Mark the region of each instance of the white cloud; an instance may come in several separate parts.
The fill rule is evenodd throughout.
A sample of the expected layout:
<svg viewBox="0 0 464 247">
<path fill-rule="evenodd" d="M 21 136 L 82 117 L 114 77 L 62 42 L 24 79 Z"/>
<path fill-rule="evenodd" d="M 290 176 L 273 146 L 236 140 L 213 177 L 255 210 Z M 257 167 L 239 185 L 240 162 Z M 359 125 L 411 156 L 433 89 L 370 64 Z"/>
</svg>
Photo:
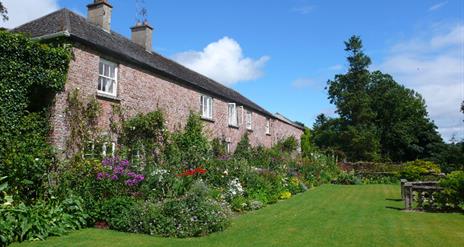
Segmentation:
<svg viewBox="0 0 464 247">
<path fill-rule="evenodd" d="M 343 69 L 344 66 L 340 64 L 336 64 L 334 65 L 329 67 L 328 69 L 331 70 L 337 71 Z"/>
<path fill-rule="evenodd" d="M 13 28 L 23 24 L 59 9 L 58 0 L 3 0 L 2 2 L 8 11 L 9 20 L 2 23 L 0 20 L 0 26 L 3 26 L 7 28 Z"/>
<path fill-rule="evenodd" d="M 308 14 L 314 10 L 314 6 L 310 5 L 302 5 L 304 6 L 294 7 L 292 10 L 292 12 L 294 12 L 304 15 Z"/>
<path fill-rule="evenodd" d="M 459 139 L 464 138 L 464 131 L 463 114 L 459 111 L 460 105 L 464 97 L 464 24 L 460 24 L 452 27 L 444 27 L 441 32 L 431 31 L 432 34 L 427 37 L 422 37 L 402 42 L 394 46 L 389 55 L 379 67 L 382 70 L 393 75 L 400 83 L 417 91 L 425 98 L 431 119 L 435 121 L 443 137 L 447 142 L 454 134 Z"/>
<path fill-rule="evenodd" d="M 240 81 L 252 80 L 260 77 L 263 73 L 262 69 L 266 63 L 270 58 L 267 56 L 263 56 L 255 60 L 244 56 L 242 49 L 237 41 L 229 37 L 225 37 L 208 45 L 201 51 L 190 51 L 178 53 L 173 56 L 174 60 L 191 69 L 207 76 L 217 81 L 226 85 L 231 85 Z"/>
<path fill-rule="evenodd" d="M 300 78 L 293 81 L 292 84 L 293 87 L 298 89 L 305 88 L 310 86 L 314 86 L 315 84 L 314 80 L 313 80 L 309 78 Z"/>
<path fill-rule="evenodd" d="M 430 8 L 429 6 L 429 11 L 434 11 L 439 9 L 448 3 L 448 1 L 443 1 L 445 2 L 441 2 L 431 6 Z"/>
</svg>

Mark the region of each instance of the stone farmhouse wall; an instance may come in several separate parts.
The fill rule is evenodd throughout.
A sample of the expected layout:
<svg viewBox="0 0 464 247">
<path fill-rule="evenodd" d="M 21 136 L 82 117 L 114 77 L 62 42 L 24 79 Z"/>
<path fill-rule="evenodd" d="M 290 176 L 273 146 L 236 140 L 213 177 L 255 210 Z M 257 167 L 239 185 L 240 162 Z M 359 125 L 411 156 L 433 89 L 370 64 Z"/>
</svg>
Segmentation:
<svg viewBox="0 0 464 247">
<path fill-rule="evenodd" d="M 112 106 L 118 104 L 127 118 L 140 113 L 146 113 L 160 109 L 165 113 L 166 125 L 171 132 L 183 128 L 191 111 L 200 112 L 200 98 L 202 94 L 208 95 L 208 92 L 200 92 L 171 80 L 120 61 L 116 58 L 101 54 L 83 45 L 75 44 L 73 51 L 73 59 L 70 64 L 65 90 L 57 95 L 51 117 L 52 123 L 51 141 L 60 153 L 64 152 L 69 134 L 69 125 L 66 118 L 67 94 L 77 88 L 83 99 L 97 98 L 102 107 L 102 112 L 99 118 L 99 125 L 104 132 L 109 130 L 113 113 Z M 252 131 L 246 129 L 244 120 L 239 122 L 238 128 L 228 126 L 228 103 L 234 103 L 213 97 L 213 121 L 204 121 L 205 131 L 210 138 L 216 137 L 223 138 L 230 143 L 231 150 L 234 150 L 241 137 L 248 131 L 251 144 L 255 146 L 260 145 L 270 147 L 279 140 L 293 135 L 298 141 L 303 131 L 289 124 L 277 119 L 271 119 L 270 135 L 265 133 L 266 116 L 256 112 L 252 112 Z M 98 70 L 100 57 L 118 64 L 118 79 L 117 98 L 113 99 L 97 96 Z M 237 113 L 240 119 L 245 114 L 237 104 Z M 118 137 L 112 136 L 114 142 Z"/>
</svg>

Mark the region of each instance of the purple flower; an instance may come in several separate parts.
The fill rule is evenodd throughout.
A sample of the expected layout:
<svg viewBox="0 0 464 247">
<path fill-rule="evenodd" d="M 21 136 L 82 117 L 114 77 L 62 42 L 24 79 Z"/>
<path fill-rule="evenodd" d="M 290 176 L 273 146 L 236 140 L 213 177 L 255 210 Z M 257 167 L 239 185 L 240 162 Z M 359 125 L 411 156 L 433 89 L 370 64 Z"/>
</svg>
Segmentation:
<svg viewBox="0 0 464 247">
<path fill-rule="evenodd" d="M 106 173 L 99 172 L 97 175 L 96 179 L 99 180 L 101 180 L 107 177 L 109 175 Z"/>
<path fill-rule="evenodd" d="M 113 170 L 113 173 L 119 175 L 123 174 L 124 170 L 124 167 L 120 166 L 116 166 Z"/>
<path fill-rule="evenodd" d="M 112 175 L 111 178 L 113 180 L 118 180 L 118 176 L 116 175 Z"/>
<path fill-rule="evenodd" d="M 124 166 L 125 167 L 129 166 L 129 161 L 127 160 L 122 160 L 121 162 L 120 160 L 120 165 Z"/>
<path fill-rule="evenodd" d="M 102 164 L 105 166 L 107 166 L 111 164 L 111 162 L 110 158 L 106 158 L 102 160 Z"/>
</svg>

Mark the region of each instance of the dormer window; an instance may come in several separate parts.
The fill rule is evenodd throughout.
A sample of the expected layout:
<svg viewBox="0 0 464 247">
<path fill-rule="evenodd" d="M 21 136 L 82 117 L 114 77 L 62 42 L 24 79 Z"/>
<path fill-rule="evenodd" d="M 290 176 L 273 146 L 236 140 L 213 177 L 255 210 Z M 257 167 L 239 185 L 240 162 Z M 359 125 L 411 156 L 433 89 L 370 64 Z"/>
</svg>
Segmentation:
<svg viewBox="0 0 464 247">
<path fill-rule="evenodd" d="M 114 63 L 101 58 L 99 64 L 99 70 L 98 89 L 98 93 L 116 97 L 117 91 L 117 68 L 118 70 L 117 64 Z"/>
</svg>

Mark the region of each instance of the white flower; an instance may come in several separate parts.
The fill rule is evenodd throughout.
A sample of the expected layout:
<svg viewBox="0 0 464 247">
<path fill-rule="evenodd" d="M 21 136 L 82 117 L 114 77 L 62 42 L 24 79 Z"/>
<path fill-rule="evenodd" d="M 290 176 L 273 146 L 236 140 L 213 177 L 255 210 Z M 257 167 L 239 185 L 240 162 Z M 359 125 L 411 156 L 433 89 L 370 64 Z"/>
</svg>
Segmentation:
<svg viewBox="0 0 464 247">
<path fill-rule="evenodd" d="M 35 161 L 39 161 L 39 158 L 35 158 Z"/>
<path fill-rule="evenodd" d="M 226 170 L 228 169 L 224 170 L 223 174 L 227 176 L 228 174 L 228 170 Z"/>
</svg>

